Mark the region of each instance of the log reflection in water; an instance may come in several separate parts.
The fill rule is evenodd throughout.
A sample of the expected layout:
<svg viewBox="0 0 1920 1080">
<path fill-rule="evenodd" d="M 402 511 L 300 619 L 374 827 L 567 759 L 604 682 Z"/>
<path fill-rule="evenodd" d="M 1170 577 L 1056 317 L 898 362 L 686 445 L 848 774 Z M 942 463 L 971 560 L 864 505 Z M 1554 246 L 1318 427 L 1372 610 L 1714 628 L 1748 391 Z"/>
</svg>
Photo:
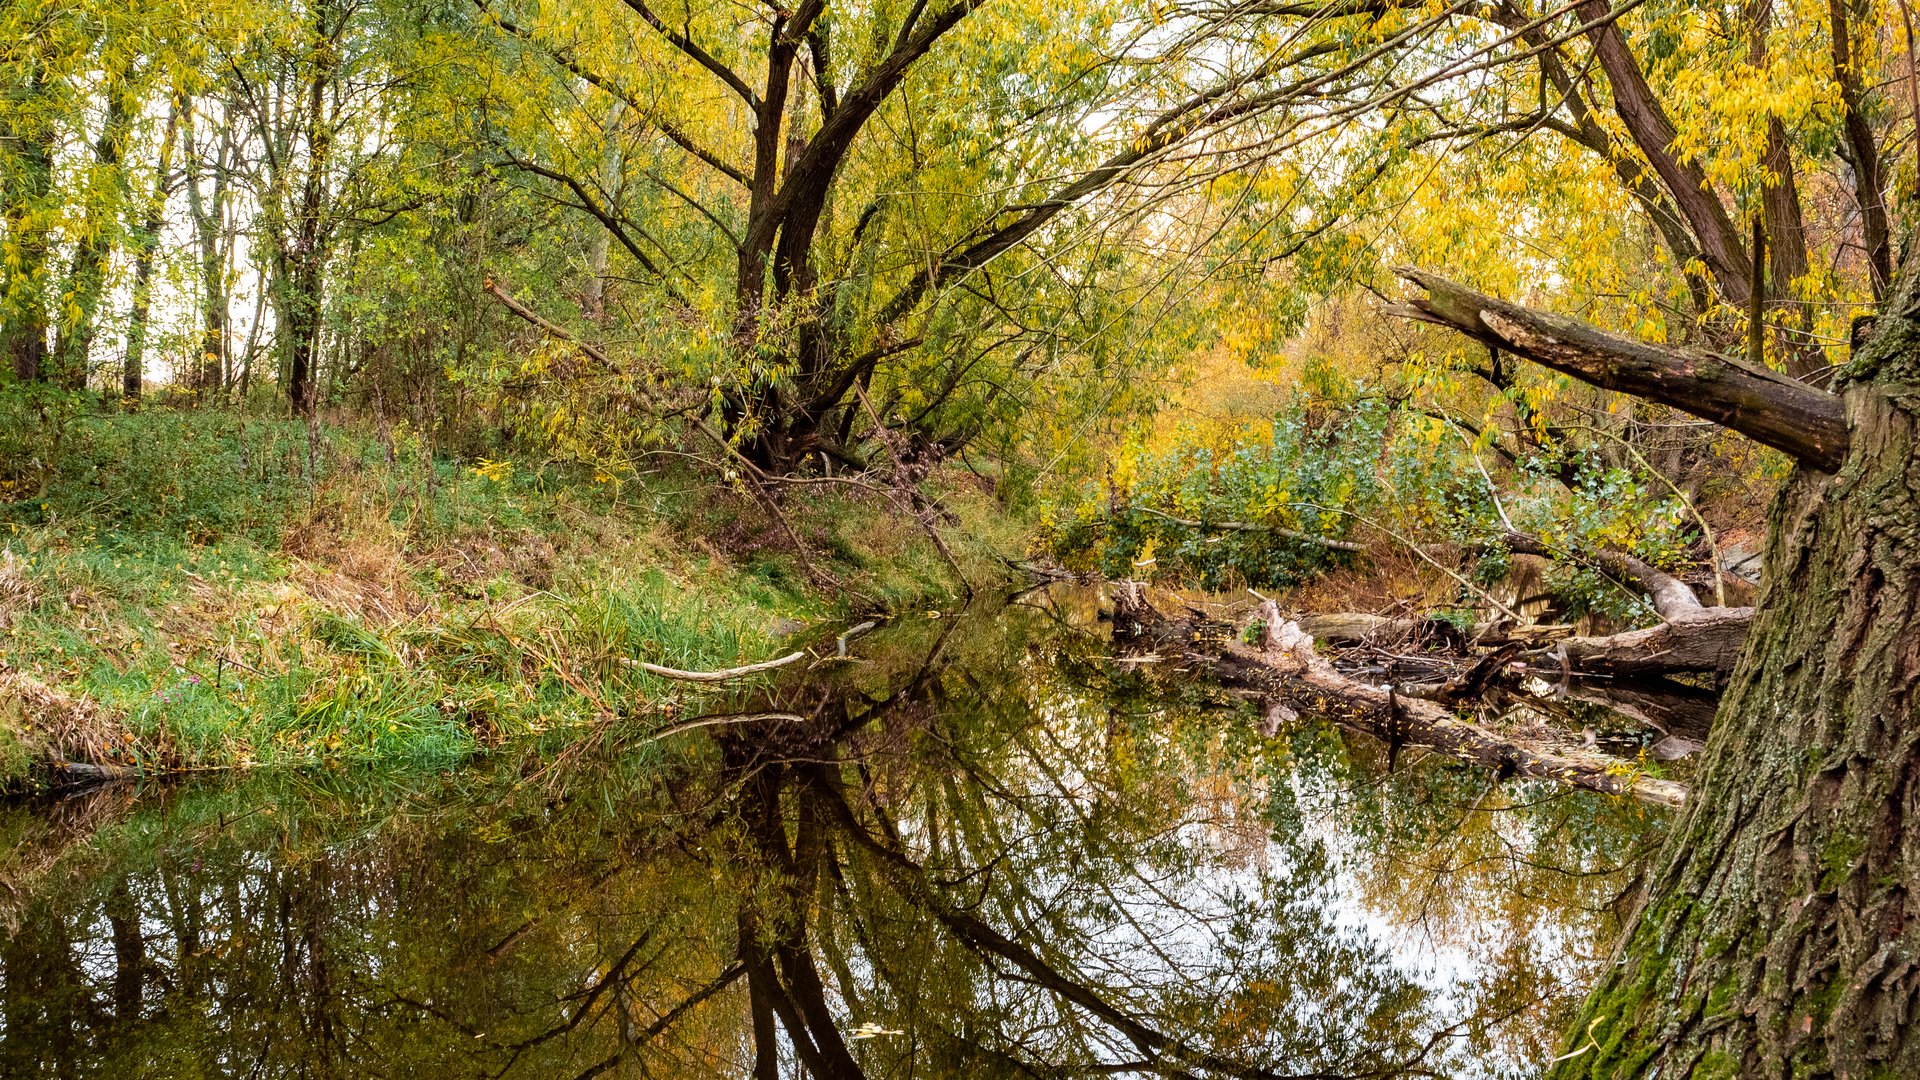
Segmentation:
<svg viewBox="0 0 1920 1080">
<path fill-rule="evenodd" d="M 549 785 L 519 784 L 517 769 L 403 791 L 379 777 L 178 788 L 118 816 L 20 884 L 16 932 L 0 948 L 0 1075 L 65 1075 L 906 1076 L 1157 1074 L 1208 1076 L 1488 1075 L 1541 1058 L 1560 1006 L 1596 964 L 1630 860 L 1661 818 L 1613 801 L 1490 785 L 1487 776 L 1429 761 L 1385 775 L 1375 748 L 1308 721 L 1263 739 L 1250 715 L 1199 697 L 1170 699 L 1149 680 L 1105 661 L 1098 637 L 1049 629 L 1042 613 L 1012 609 L 992 620 L 916 622 L 873 636 L 861 662 L 715 711 L 781 714 L 779 721 L 717 723 L 575 768 Z M 45 820 L 16 808 L 9 831 Z"/>
</svg>

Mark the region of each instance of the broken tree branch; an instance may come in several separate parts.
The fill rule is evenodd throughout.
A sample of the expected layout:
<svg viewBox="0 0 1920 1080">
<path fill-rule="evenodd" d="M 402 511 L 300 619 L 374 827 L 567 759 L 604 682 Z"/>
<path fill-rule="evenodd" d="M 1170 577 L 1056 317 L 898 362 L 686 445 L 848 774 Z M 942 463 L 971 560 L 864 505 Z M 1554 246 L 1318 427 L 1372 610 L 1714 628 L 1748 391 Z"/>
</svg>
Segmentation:
<svg viewBox="0 0 1920 1080">
<path fill-rule="evenodd" d="M 617 372 L 621 370 L 600 349 L 582 340 L 564 328 L 548 320 L 513 298 L 490 277 L 483 282 L 483 289 L 515 315 L 542 330 L 551 336 L 570 343 L 608 372 Z"/>
<path fill-rule="evenodd" d="M 1577 320 L 1498 300 L 1436 275 L 1415 268 L 1401 268 L 1398 274 L 1428 294 L 1388 308 L 1391 314 L 1449 327 L 1492 347 L 1500 348 L 1605 390 L 1626 393 L 1713 421 L 1787 454 L 1806 465 L 1832 473 L 1845 460 L 1850 436 L 1841 399 L 1782 374 L 1709 352 L 1673 348 L 1614 335 Z"/>
<path fill-rule="evenodd" d="M 1749 607 L 1732 608 L 1704 608 L 1693 617 L 1668 621 L 1650 628 L 1597 637 L 1569 637 L 1556 642 L 1553 649 L 1529 658 L 1530 667 L 1581 674 L 1642 677 L 1687 672 L 1731 673 L 1748 633 L 1755 609 Z"/>
<path fill-rule="evenodd" d="M 731 668 L 709 671 L 697 671 L 674 668 L 622 657 L 622 663 L 661 677 L 683 681 L 704 682 L 722 682 L 782 667 L 806 658 L 809 654 L 804 651 L 797 651 L 773 660 Z"/>
</svg>

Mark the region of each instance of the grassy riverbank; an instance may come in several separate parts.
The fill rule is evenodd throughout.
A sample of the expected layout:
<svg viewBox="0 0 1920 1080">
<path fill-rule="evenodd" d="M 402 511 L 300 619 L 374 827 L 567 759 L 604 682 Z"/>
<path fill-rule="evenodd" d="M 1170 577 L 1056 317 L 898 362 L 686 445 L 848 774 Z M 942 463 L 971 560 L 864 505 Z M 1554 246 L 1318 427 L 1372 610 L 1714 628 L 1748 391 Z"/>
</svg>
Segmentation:
<svg viewBox="0 0 1920 1080">
<path fill-rule="evenodd" d="M 809 579 L 780 531 L 747 496 L 669 472 L 619 478 L 517 461 L 459 461 L 403 444 L 392 455 L 373 433 L 330 429 L 315 455 L 300 424 L 214 411 L 156 412 L 81 420 L 31 491 L 0 505 L 0 788 L 44 782 L 46 761 L 61 759 L 148 771 L 360 762 L 410 769 L 439 769 L 511 742 L 561 746 L 588 733 L 685 708 L 703 690 L 636 670 L 632 660 L 701 669 L 761 660 L 868 609 L 950 604 L 957 583 L 917 527 L 876 505 L 808 491 L 786 510 L 822 570 L 847 588 L 828 591 Z M 947 500 L 963 519 L 950 542 L 974 578 L 988 572 L 994 548 L 1016 542 L 984 492 L 957 484 Z"/>
</svg>

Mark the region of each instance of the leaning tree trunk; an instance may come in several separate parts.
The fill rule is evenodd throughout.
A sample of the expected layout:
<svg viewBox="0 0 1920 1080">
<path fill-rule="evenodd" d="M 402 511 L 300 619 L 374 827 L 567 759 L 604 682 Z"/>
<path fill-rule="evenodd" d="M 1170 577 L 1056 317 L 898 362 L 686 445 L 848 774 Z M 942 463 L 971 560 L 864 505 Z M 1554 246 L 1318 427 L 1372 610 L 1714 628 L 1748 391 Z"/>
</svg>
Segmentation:
<svg viewBox="0 0 1920 1080">
<path fill-rule="evenodd" d="M 1920 260 L 1914 260 L 1872 340 L 1840 380 L 1851 434 L 1844 460 L 1835 474 L 1802 464 L 1772 508 L 1764 587 L 1748 639 L 1714 723 L 1696 792 L 1652 871 L 1642 911 L 1574 1026 L 1553 1077 L 1920 1077 L 1920 778 L 1920 543 Z"/>
</svg>

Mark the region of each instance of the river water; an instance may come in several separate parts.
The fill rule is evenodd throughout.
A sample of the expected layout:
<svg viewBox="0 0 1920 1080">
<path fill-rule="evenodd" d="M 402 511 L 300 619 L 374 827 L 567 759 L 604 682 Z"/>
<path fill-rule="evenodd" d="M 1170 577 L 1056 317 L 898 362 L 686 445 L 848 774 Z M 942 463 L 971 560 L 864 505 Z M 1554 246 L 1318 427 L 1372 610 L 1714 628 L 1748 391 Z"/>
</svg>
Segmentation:
<svg viewBox="0 0 1920 1080">
<path fill-rule="evenodd" d="M 109 787 L 0 811 L 0 1077 L 655 1077 L 1528 1076 L 1538 1074 L 1633 902 L 1633 880 L 1667 824 L 1659 812 L 1631 802 L 1494 778 L 1444 759 L 1402 751 L 1391 774 L 1378 744 L 1310 719 L 1263 736 L 1258 709 L 1148 664 L 1115 664 L 1088 595 L 1064 590 L 957 617 L 902 619 L 766 692 L 717 701 L 703 717 L 632 718 L 562 754 L 499 755 L 461 773 L 434 777 L 325 773 Z"/>
</svg>

